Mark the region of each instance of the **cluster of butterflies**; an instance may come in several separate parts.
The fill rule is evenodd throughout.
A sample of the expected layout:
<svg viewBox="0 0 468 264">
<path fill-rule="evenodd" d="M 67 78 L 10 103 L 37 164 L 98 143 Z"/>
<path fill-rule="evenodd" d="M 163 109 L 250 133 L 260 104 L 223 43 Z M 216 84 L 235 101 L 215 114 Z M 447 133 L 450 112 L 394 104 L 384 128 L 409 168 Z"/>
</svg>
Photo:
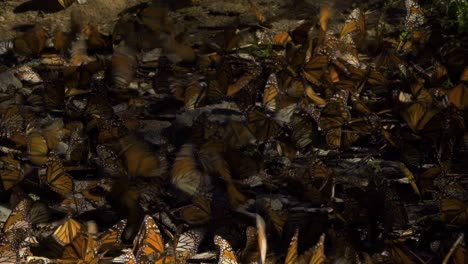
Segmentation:
<svg viewBox="0 0 468 264">
<path fill-rule="evenodd" d="M 397 40 L 382 18 L 358 8 L 350 11 L 342 26 L 334 26 L 335 11 L 329 6 L 322 7 L 314 19 L 302 21 L 287 30 L 277 30 L 255 0 L 247 3 L 257 23 L 248 25 L 237 22 L 202 43 L 186 44 L 169 17 L 169 7 L 162 0 L 140 5 L 122 12 L 111 35 L 105 35 L 92 25 L 82 23 L 73 12 L 71 30 L 33 26 L 13 39 L 0 43 L 0 77 L 5 86 L 0 87 L 0 202 L 7 202 L 12 210 L 4 220 L 0 240 L 0 263 L 173 263 L 206 262 L 223 264 L 242 263 L 404 263 L 439 261 L 464 263 L 466 247 L 460 234 L 468 223 L 468 190 L 458 156 L 467 155 L 468 67 L 432 56 L 424 10 L 414 0 L 406 0 L 406 15 L 401 21 L 410 33 Z M 421 200 L 435 201 L 418 211 L 411 206 Z"/>
</svg>

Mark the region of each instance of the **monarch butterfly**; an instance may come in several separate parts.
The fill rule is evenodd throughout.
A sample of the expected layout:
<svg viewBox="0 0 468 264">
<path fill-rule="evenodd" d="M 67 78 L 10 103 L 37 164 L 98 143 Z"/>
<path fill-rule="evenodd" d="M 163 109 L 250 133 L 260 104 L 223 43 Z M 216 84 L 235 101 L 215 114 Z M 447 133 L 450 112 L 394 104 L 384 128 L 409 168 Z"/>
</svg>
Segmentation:
<svg viewBox="0 0 468 264">
<path fill-rule="evenodd" d="M 461 200 L 453 198 L 445 198 L 440 200 L 440 214 L 441 220 L 449 226 L 456 226 L 454 227 L 463 226 L 468 226 L 468 207 L 466 203 Z"/>
<path fill-rule="evenodd" d="M 247 126 L 254 136 L 260 141 L 266 141 L 272 137 L 277 136 L 280 129 L 280 125 L 271 117 L 267 114 L 262 111 L 260 107 L 255 107 L 247 112 L 247 116 L 248 124 Z"/>
<path fill-rule="evenodd" d="M 405 27 L 410 31 L 411 31 L 420 27 L 424 24 L 425 20 L 423 11 L 419 4 L 413 0 L 405 0 L 405 4 L 407 15 L 406 13 L 405 23 Z"/>
<path fill-rule="evenodd" d="M 77 234 L 71 243 L 65 246 L 62 255 L 62 259 L 66 261 L 68 260 L 81 261 L 85 263 L 90 263 L 97 264 L 101 258 L 98 254 L 98 250 L 100 246 L 99 241 L 94 238 L 91 234 L 81 231 L 77 233 Z"/>
<path fill-rule="evenodd" d="M 6 41 L 1 41 L 0 44 L 0 55 L 2 55 L 8 52 L 13 49 L 13 42 L 10 40 Z"/>
<path fill-rule="evenodd" d="M 414 103 L 403 110 L 402 116 L 409 126 L 414 132 L 418 132 L 424 129 L 431 119 L 436 115 L 438 111 L 432 108 L 428 109 L 420 103 Z"/>
<path fill-rule="evenodd" d="M 49 208 L 45 202 L 37 201 L 35 201 L 31 206 L 27 213 L 29 221 L 33 224 L 45 223 L 46 222 L 51 218 L 51 212 Z"/>
<path fill-rule="evenodd" d="M 225 142 L 227 142 L 231 147 L 236 148 L 240 148 L 254 142 L 255 138 L 249 130 L 243 123 L 243 122 L 231 120 L 226 124 L 225 138 Z"/>
<path fill-rule="evenodd" d="M 63 223 L 59 226 L 56 229 L 53 233 L 52 236 L 60 245 L 64 246 L 70 244 L 78 234 L 83 228 L 83 225 L 75 220 L 71 218 L 69 218 Z"/>
<path fill-rule="evenodd" d="M 88 56 L 86 39 L 85 38 L 81 33 L 73 43 L 71 43 L 70 60 L 70 65 L 73 66 L 78 66 L 89 63 L 92 59 Z"/>
<path fill-rule="evenodd" d="M 318 126 L 315 120 L 308 116 L 303 116 L 296 114 L 294 114 L 291 119 L 290 126 L 292 128 L 291 139 L 295 146 L 301 149 L 305 148 L 316 141 L 317 137 L 317 132 Z"/>
<path fill-rule="evenodd" d="M 214 243 L 219 247 L 218 256 L 218 264 L 237 264 L 238 262 L 234 252 L 230 244 L 222 237 L 218 235 L 214 235 Z"/>
<path fill-rule="evenodd" d="M 127 130 L 120 120 L 107 120 L 103 118 L 100 118 L 96 119 L 98 130 L 97 141 L 101 144 L 109 143 L 118 140 L 127 135 Z"/>
<path fill-rule="evenodd" d="M 276 97 L 279 93 L 280 92 L 278 82 L 277 77 L 275 73 L 271 73 L 268 78 L 264 89 L 263 98 L 263 104 L 266 105 Z"/>
<path fill-rule="evenodd" d="M 326 262 L 326 257 L 324 253 L 324 246 L 325 234 L 322 234 L 319 239 L 316 245 L 305 252 L 300 256 L 297 259 L 297 263 L 322 264 Z"/>
<path fill-rule="evenodd" d="M 198 164 L 194 157 L 195 153 L 195 146 L 191 144 L 184 144 L 180 149 L 177 155 L 171 171 L 171 182 L 175 187 L 189 195 L 194 196 L 198 194 L 203 186 L 204 180 L 207 176 L 202 173 L 198 168 Z"/>
<path fill-rule="evenodd" d="M 17 255 L 17 250 L 12 247 L 11 243 L 7 243 L 9 244 L 1 245 L 0 246 L 0 263 L 19 263 L 19 259 Z"/>
<path fill-rule="evenodd" d="M 326 5 L 325 5 L 320 8 L 319 21 L 320 26 L 323 32 L 327 31 L 327 24 L 329 19 L 331 15 L 331 10 L 330 6 Z"/>
<path fill-rule="evenodd" d="M 53 32 L 52 43 L 54 47 L 57 51 L 63 52 L 67 50 L 72 42 L 72 35 L 68 33 L 63 31 L 63 29 L 59 26 L 57 26 Z"/>
<path fill-rule="evenodd" d="M 72 5 L 76 0 L 57 0 L 63 8 L 66 8 Z"/>
<path fill-rule="evenodd" d="M 364 33 L 366 29 L 365 28 L 365 21 L 364 16 L 360 9 L 356 7 L 351 13 L 346 20 L 341 31 L 340 36 L 342 38 L 346 35 L 357 31 L 361 33 Z"/>
<path fill-rule="evenodd" d="M 23 174 L 21 170 L 17 170 L 5 169 L 0 171 L 0 178 L 2 182 L 3 186 L 3 189 L 6 191 L 10 189 L 16 185 L 17 183 L 21 182 L 23 178 Z"/>
<path fill-rule="evenodd" d="M 249 71 L 243 75 L 232 84 L 228 86 L 227 91 L 227 96 L 232 96 L 238 93 L 241 89 L 245 88 L 248 84 L 260 74 L 260 72 L 257 68 L 257 70 Z"/>
<path fill-rule="evenodd" d="M 1 178 L 3 184 L 4 190 L 8 190 L 18 183 L 23 179 L 23 172 L 21 168 L 20 162 L 18 160 L 14 159 L 13 155 L 9 154 L 9 155 L 1 157 L 0 160 L 3 164 L 3 170 L 0 171 L 0 180 Z"/>
<path fill-rule="evenodd" d="M 465 83 L 466 81 L 460 83 L 449 91 L 448 94 L 448 102 L 452 104 L 457 108 L 464 111 L 468 109 L 468 87 Z"/>
<path fill-rule="evenodd" d="M 95 26 L 88 24 L 82 27 L 81 33 L 86 37 L 87 41 L 87 46 L 91 52 L 94 52 L 105 53 L 112 49 L 112 45 L 111 36 L 108 36 L 103 34 L 99 32 Z"/>
<path fill-rule="evenodd" d="M 19 80 L 27 83 L 34 84 L 42 83 L 43 81 L 40 75 L 36 72 L 29 66 L 23 65 L 15 70 L 15 75 Z"/>
<path fill-rule="evenodd" d="M 120 221 L 109 229 L 102 233 L 98 236 L 98 239 L 100 243 L 100 249 L 105 250 L 113 247 L 116 245 L 121 245 L 121 236 L 126 226 L 127 222 L 125 219 Z"/>
<path fill-rule="evenodd" d="M 264 15 L 260 10 L 256 4 L 255 4 L 253 0 L 248 0 L 250 7 L 258 21 L 262 22 L 262 23 L 266 21 L 266 19 Z"/>
<path fill-rule="evenodd" d="M 25 56 L 31 56 L 38 55 L 44 48 L 46 43 L 47 35 L 47 31 L 43 27 L 37 26 L 28 32 L 24 33 L 24 34 L 13 39 L 13 48 L 14 52 L 20 55 Z"/>
<path fill-rule="evenodd" d="M 133 251 L 135 256 L 139 263 L 153 263 L 163 257 L 165 251 L 164 247 L 164 243 L 161 236 L 161 233 L 156 223 L 152 217 L 146 215 L 138 233 L 134 240 L 133 247 Z"/>
<path fill-rule="evenodd" d="M 416 194 L 420 197 L 421 197 L 421 194 L 417 185 L 416 182 L 415 178 L 412 172 L 408 169 L 404 163 L 400 163 L 400 168 L 403 174 L 407 179 L 411 185 Z"/>
<path fill-rule="evenodd" d="M 281 47 L 286 47 L 287 44 L 293 41 L 289 33 L 285 32 L 280 32 L 278 33 L 277 33 L 273 36 L 272 41 L 273 44 L 283 46 Z"/>
<path fill-rule="evenodd" d="M 3 233 L 7 233 L 19 228 L 28 228 L 29 224 L 29 220 L 27 214 L 27 213 L 30 208 L 33 202 L 29 199 L 22 199 L 15 207 L 10 214 L 5 222 L 3 226 Z"/>
<path fill-rule="evenodd" d="M 115 48 L 111 59 L 112 75 L 114 83 L 118 88 L 127 88 L 129 84 L 133 79 L 135 71 L 136 63 L 134 56 L 134 51 L 129 48 L 128 46 L 120 46 Z"/>
<path fill-rule="evenodd" d="M 201 225 L 207 223 L 211 218 L 211 198 L 205 195 L 201 195 L 194 198 L 191 205 L 185 206 L 181 208 L 175 210 L 174 213 L 181 219 L 192 225 Z"/>
<path fill-rule="evenodd" d="M 342 102 L 338 100 L 334 101 L 331 101 L 322 109 L 320 117 L 319 124 L 320 128 L 325 131 L 328 131 L 333 128 L 337 128 L 341 127 L 344 123 L 348 121 L 350 117 L 350 112 L 346 109 L 346 105 Z"/>
<path fill-rule="evenodd" d="M 192 229 L 183 233 L 178 237 L 175 252 L 176 250 L 176 260 L 182 262 L 188 260 L 192 256 L 197 253 L 199 245 L 200 245 L 204 236 L 205 232 L 203 229 Z"/>
<path fill-rule="evenodd" d="M 54 154 L 48 159 L 47 164 L 46 171 L 46 181 L 50 188 L 57 193 L 63 195 L 61 196 L 66 196 L 73 192 L 73 179 L 67 174 L 66 174 L 62 164 Z"/>
<path fill-rule="evenodd" d="M 110 148 L 103 145 L 98 145 L 96 148 L 99 160 L 98 163 L 103 170 L 106 175 L 116 178 L 121 178 L 121 176 L 125 175 L 125 168 L 119 158 L 117 154 L 111 149 Z"/>
<path fill-rule="evenodd" d="M 167 166 L 167 162 L 164 155 L 157 155 L 150 150 L 143 142 L 141 142 L 130 136 L 123 137 L 119 140 L 120 150 L 120 155 L 127 172 L 130 177 L 158 177 L 162 175 L 166 172 Z"/>
<path fill-rule="evenodd" d="M 200 106 L 200 104 L 205 96 L 206 90 L 206 89 L 202 83 L 201 83 L 197 80 L 192 80 L 185 89 L 184 95 L 184 99 L 185 107 L 188 109 L 193 109 Z"/>
<path fill-rule="evenodd" d="M 28 136 L 28 153 L 30 161 L 35 165 L 40 166 L 46 164 L 48 157 L 48 155 L 47 157 L 49 151 L 46 140 L 41 134 L 37 132 L 34 132 L 29 135 Z"/>
<path fill-rule="evenodd" d="M 326 101 L 326 100 L 319 96 L 314 90 L 311 85 L 306 85 L 305 90 L 305 95 L 315 104 L 319 106 L 325 106 L 327 102 Z"/>
<path fill-rule="evenodd" d="M 302 74 L 311 84 L 316 85 L 320 85 L 322 76 L 323 76 L 325 67 L 328 65 L 329 61 L 327 56 L 315 56 L 306 63 L 303 69 Z"/>
<path fill-rule="evenodd" d="M 284 264 L 295 264 L 298 258 L 298 239 L 299 231 L 297 228 L 292 238 L 291 239 L 288 249 Z"/>
</svg>

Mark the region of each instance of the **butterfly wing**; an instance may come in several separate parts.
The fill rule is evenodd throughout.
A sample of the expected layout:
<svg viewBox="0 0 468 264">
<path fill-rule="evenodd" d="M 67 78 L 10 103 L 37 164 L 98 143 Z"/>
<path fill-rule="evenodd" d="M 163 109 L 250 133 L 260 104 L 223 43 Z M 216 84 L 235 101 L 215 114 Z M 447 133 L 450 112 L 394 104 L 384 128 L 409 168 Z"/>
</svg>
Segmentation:
<svg viewBox="0 0 468 264">
<path fill-rule="evenodd" d="M 219 249 L 218 254 L 218 264 L 238 264 L 238 262 L 234 252 L 231 246 L 228 242 L 228 241 L 218 235 L 215 235 L 214 239 L 214 243 L 218 246 Z"/>
<path fill-rule="evenodd" d="M 135 256 L 137 260 L 141 263 L 151 263 L 151 260 L 155 261 L 159 259 L 163 256 L 164 252 L 164 243 L 161 236 L 161 233 L 156 223 L 153 218 L 147 215 L 144 219 L 139 231 L 134 241 L 134 245 L 133 252 L 136 252 Z"/>
<path fill-rule="evenodd" d="M 47 162 L 46 175 L 46 180 L 51 189 L 55 192 L 64 196 L 69 195 L 73 190 L 73 179 L 67 174 L 66 174 L 64 169 L 61 163 L 56 156 L 51 156 Z"/>
</svg>

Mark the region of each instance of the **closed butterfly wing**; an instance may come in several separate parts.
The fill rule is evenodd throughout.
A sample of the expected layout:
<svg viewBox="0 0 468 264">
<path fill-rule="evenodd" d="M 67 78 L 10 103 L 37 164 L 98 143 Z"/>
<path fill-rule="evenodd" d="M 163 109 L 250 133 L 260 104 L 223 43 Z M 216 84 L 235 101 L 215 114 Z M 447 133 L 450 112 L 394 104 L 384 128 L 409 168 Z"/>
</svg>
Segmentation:
<svg viewBox="0 0 468 264">
<path fill-rule="evenodd" d="M 46 175 L 46 180 L 51 189 L 56 192 L 62 195 L 62 196 L 66 196 L 73 192 L 73 179 L 67 174 L 66 174 L 62 164 L 56 156 L 52 156 L 47 162 Z"/>
<path fill-rule="evenodd" d="M 364 16 L 359 8 L 355 8 L 357 9 L 354 9 L 346 20 L 341 31 L 340 36 L 342 38 L 347 35 L 356 32 L 364 33 L 366 29 L 365 28 L 365 23 Z"/>
<path fill-rule="evenodd" d="M 279 88 L 278 81 L 276 75 L 277 74 L 272 73 L 268 78 L 264 89 L 263 98 L 263 104 L 266 105 L 274 99 L 279 93 Z"/>
<path fill-rule="evenodd" d="M 33 224 L 45 223 L 49 221 L 51 217 L 51 212 L 49 208 L 45 202 L 39 201 L 35 201 L 32 205 L 27 214 L 30 221 Z"/>
<path fill-rule="evenodd" d="M 200 244 L 204 236 L 205 232 L 203 229 L 192 229 L 185 232 L 180 235 L 177 240 L 176 250 L 176 257 L 177 261 L 181 261 L 182 262 L 187 260 L 191 257 L 197 253 Z"/>
<path fill-rule="evenodd" d="M 121 240 L 121 236 L 126 226 L 127 220 L 122 220 L 98 236 L 98 240 L 100 241 L 100 249 L 105 250 L 122 244 Z"/>
<path fill-rule="evenodd" d="M 137 260 L 141 263 L 154 263 L 154 261 L 160 259 L 163 255 L 165 250 L 164 245 L 159 228 L 153 218 L 147 215 L 145 217 L 138 233 L 134 240 L 134 244 L 133 251 Z"/>
<path fill-rule="evenodd" d="M 290 242 L 286 257 L 284 264 L 293 264 L 297 263 L 298 253 L 298 239 L 299 231 L 296 229 L 295 233 Z"/>
<path fill-rule="evenodd" d="M 229 242 L 222 237 L 218 235 L 215 235 L 214 240 L 215 245 L 219 248 L 218 255 L 218 264 L 238 264 L 238 262 L 234 252 Z"/>
<path fill-rule="evenodd" d="M 410 128 L 415 132 L 418 132 L 424 129 L 427 123 L 437 114 L 437 110 L 430 108 L 429 109 L 421 104 L 422 103 L 414 103 L 408 107 L 403 111 L 402 115 L 405 120 Z"/>
<path fill-rule="evenodd" d="M 468 226 L 468 207 L 466 203 L 461 200 L 453 198 L 445 198 L 440 201 L 440 216 L 442 221 L 449 226 Z"/>
<path fill-rule="evenodd" d="M 448 94 L 448 102 L 452 104 L 459 109 L 464 111 L 468 109 L 468 86 L 464 83 L 466 82 L 462 82 L 456 86 L 449 91 Z"/>
<path fill-rule="evenodd" d="M 323 108 L 321 113 L 320 120 L 320 129 L 327 131 L 333 128 L 338 128 L 342 126 L 345 122 L 349 120 L 350 116 L 349 112 L 344 104 L 340 101 L 331 101 Z"/>
<path fill-rule="evenodd" d="M 25 228 L 28 226 L 23 226 L 23 222 L 29 222 L 28 218 L 27 217 L 27 211 L 30 209 L 32 202 L 30 199 L 23 199 L 18 203 L 8 217 L 3 226 L 3 233 L 6 233 L 18 228 Z"/>
<path fill-rule="evenodd" d="M 40 166 L 45 165 L 47 161 L 48 157 L 48 151 L 49 151 L 46 140 L 45 139 L 42 135 L 36 132 L 32 133 L 28 136 L 28 153 L 30 161 L 35 165 Z"/>
<path fill-rule="evenodd" d="M 0 178 L 2 182 L 3 186 L 3 190 L 7 191 L 14 187 L 17 184 L 22 181 L 23 177 L 23 173 L 19 170 L 7 169 L 5 169 L 0 171 Z"/>
</svg>

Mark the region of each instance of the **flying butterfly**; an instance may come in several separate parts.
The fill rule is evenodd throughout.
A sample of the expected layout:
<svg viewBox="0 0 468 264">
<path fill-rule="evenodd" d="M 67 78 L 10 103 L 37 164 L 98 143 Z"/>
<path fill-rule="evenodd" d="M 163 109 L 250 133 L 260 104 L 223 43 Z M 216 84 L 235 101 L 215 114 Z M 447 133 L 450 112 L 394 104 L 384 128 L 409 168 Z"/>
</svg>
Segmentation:
<svg viewBox="0 0 468 264">
<path fill-rule="evenodd" d="M 167 166 L 167 162 L 163 154 L 157 155 L 150 150 L 147 145 L 137 139 L 130 136 L 126 136 L 119 140 L 120 150 L 120 155 L 124 165 L 130 177 L 158 177 L 162 175 L 166 172 Z"/>
<path fill-rule="evenodd" d="M 208 223 L 211 218 L 211 208 L 210 204 L 211 202 L 211 198 L 205 195 L 201 195 L 196 197 L 192 200 L 193 204 L 188 205 L 181 208 L 176 209 L 174 212 L 177 217 L 192 225 L 199 225 Z"/>
<path fill-rule="evenodd" d="M 120 46 L 115 48 L 111 59 L 112 77 L 115 85 L 119 88 L 127 88 L 129 84 L 133 79 L 135 73 L 136 61 L 134 55 L 134 51 L 129 48 L 128 46 Z"/>
<path fill-rule="evenodd" d="M 61 162 L 56 155 L 51 155 L 47 161 L 46 166 L 46 181 L 47 183 L 53 191 L 64 196 L 66 196 L 73 192 L 73 181 L 72 177 L 67 174 L 66 173 L 63 166 Z"/>
<path fill-rule="evenodd" d="M 47 36 L 47 31 L 43 27 L 37 26 L 31 30 L 13 39 L 13 48 L 14 52 L 20 55 L 25 56 L 32 56 L 39 55 L 44 48 L 45 48 Z"/>
<path fill-rule="evenodd" d="M 171 175 L 171 181 L 174 186 L 185 193 L 192 196 L 196 195 L 200 192 L 203 185 L 206 177 L 199 169 L 199 165 L 195 159 L 195 153 L 196 149 L 194 145 L 190 144 L 184 144 L 180 149 L 176 156 L 176 158 L 172 168 Z"/>
</svg>

